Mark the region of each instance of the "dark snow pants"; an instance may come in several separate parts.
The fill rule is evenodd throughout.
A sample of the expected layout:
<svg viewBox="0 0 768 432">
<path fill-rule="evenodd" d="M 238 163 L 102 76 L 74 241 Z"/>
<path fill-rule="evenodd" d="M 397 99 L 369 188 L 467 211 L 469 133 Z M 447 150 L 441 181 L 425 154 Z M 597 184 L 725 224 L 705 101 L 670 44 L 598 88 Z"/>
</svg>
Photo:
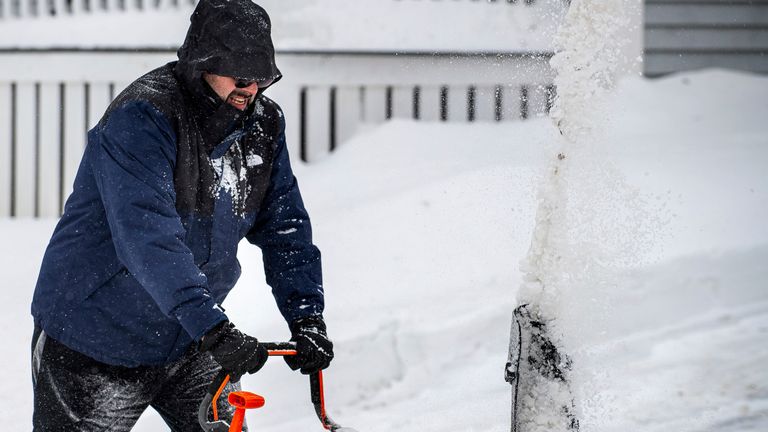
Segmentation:
<svg viewBox="0 0 768 432">
<path fill-rule="evenodd" d="M 201 431 L 197 418 L 198 407 L 219 367 L 208 354 L 191 349 L 180 360 L 165 366 L 128 368 L 104 364 L 68 348 L 36 328 L 32 339 L 32 366 L 34 397 L 33 431 L 38 432 L 117 432 L 130 431 L 146 408 L 151 406 L 159 413 L 173 432 Z M 220 398 L 218 408 L 220 418 L 229 421 L 235 411 L 226 401 L 228 392 L 240 389 L 238 384 L 229 384 Z"/>
</svg>

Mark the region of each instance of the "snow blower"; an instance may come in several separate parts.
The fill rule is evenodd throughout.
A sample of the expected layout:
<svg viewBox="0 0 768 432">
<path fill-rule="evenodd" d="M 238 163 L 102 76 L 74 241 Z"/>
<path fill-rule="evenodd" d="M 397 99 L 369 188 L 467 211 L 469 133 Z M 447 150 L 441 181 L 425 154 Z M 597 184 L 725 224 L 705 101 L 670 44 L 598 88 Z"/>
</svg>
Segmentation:
<svg viewBox="0 0 768 432">
<path fill-rule="evenodd" d="M 198 412 L 198 420 L 204 432 L 242 432 L 243 424 L 246 410 L 260 408 L 266 403 L 264 397 L 247 391 L 240 391 L 229 393 L 228 402 L 236 408 L 231 424 L 219 419 L 217 407 L 218 399 L 230 379 L 229 375 L 222 371 L 214 379 L 207 389 L 207 393 L 200 405 Z M 310 387 L 311 399 L 318 417 L 324 429 L 334 432 L 358 432 L 354 429 L 343 427 L 333 421 L 326 412 L 325 405 L 322 370 L 310 375 Z M 294 342 L 274 342 L 272 343 L 263 343 L 270 356 L 288 356 L 297 355 Z M 209 420 L 209 411 L 212 411 L 213 420 Z"/>
<path fill-rule="evenodd" d="M 505 366 L 504 378 L 512 387 L 511 420 L 511 432 L 523 432 L 544 430 L 562 432 L 579 432 L 579 424 L 569 377 L 572 366 L 571 360 L 557 345 L 550 333 L 547 323 L 535 306 L 524 304 L 517 307 L 514 311 L 510 336 L 508 360 Z"/>
</svg>

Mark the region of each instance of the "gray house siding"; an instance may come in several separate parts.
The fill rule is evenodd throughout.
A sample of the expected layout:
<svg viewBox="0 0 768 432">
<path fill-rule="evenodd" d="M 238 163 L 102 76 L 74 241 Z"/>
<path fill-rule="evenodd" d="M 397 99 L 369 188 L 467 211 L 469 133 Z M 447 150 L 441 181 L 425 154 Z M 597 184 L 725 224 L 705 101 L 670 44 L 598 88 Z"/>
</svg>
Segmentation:
<svg viewBox="0 0 768 432">
<path fill-rule="evenodd" d="M 711 67 L 722 67 L 762 73 L 768 73 L 768 0 L 645 0 L 645 54 L 644 71 L 647 76 L 656 76 L 674 72 Z"/>
</svg>

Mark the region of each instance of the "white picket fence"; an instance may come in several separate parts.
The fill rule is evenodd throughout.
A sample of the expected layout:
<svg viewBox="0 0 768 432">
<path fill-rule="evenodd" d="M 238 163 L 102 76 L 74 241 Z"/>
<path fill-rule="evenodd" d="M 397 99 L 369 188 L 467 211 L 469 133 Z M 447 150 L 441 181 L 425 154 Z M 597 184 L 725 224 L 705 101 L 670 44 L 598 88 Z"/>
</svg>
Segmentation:
<svg viewBox="0 0 768 432">
<path fill-rule="evenodd" d="M 553 92 L 548 57 L 512 56 L 471 56 L 278 54 L 278 63 L 286 78 L 267 92 L 284 108 L 287 121 L 287 138 L 294 158 L 312 162 L 324 157 L 350 137 L 362 126 L 399 118 L 423 121 L 465 122 L 470 121 L 517 121 L 546 112 Z M 1 54 L 4 67 L 0 70 L 0 217 L 54 217 L 59 215 L 64 201 L 69 194 L 84 146 L 86 133 L 100 118 L 111 99 L 136 77 L 175 58 L 174 53 L 96 52 L 21 52 Z"/>
</svg>

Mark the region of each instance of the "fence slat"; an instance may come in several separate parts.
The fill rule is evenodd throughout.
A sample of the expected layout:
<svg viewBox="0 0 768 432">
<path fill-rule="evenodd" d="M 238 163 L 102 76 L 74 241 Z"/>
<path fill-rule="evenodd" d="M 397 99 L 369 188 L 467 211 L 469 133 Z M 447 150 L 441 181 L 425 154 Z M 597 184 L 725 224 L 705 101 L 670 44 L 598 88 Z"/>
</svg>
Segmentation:
<svg viewBox="0 0 768 432">
<path fill-rule="evenodd" d="M 59 85 L 54 83 L 43 83 L 40 88 L 40 116 L 39 123 L 40 127 L 39 160 L 38 168 L 39 190 L 38 202 L 39 216 L 44 217 L 54 217 L 59 215 L 60 203 L 60 123 L 59 108 L 60 102 Z"/>
<path fill-rule="evenodd" d="M 529 87 L 529 118 L 541 117 L 547 115 L 547 104 L 548 94 L 546 86 L 542 85 L 533 85 Z"/>
<path fill-rule="evenodd" d="M 11 172 L 11 115 L 11 83 L 0 83 L 0 217 L 6 217 L 11 215 Z"/>
<path fill-rule="evenodd" d="M 501 87 L 501 121 L 517 121 L 522 119 L 521 110 L 521 94 L 520 87 L 516 85 L 505 85 Z"/>
<path fill-rule="evenodd" d="M 106 82 L 91 83 L 89 87 L 88 110 L 88 129 L 93 128 L 103 116 L 104 112 L 111 101 L 110 96 L 110 84 Z"/>
<path fill-rule="evenodd" d="M 342 144 L 354 135 L 360 122 L 360 110 L 361 106 L 360 91 L 358 87 L 338 87 L 336 97 L 336 130 L 337 146 Z"/>
<path fill-rule="evenodd" d="M 452 122 L 465 122 L 468 118 L 468 94 L 469 86 L 463 85 L 453 85 L 448 88 L 447 104 L 448 110 L 448 120 Z"/>
<path fill-rule="evenodd" d="M 14 215 L 20 217 L 35 217 L 36 177 L 36 88 L 34 83 L 25 82 L 17 84 L 16 99 L 17 114 L 15 118 L 16 122 L 15 128 L 16 134 L 14 181 L 15 190 Z"/>
<path fill-rule="evenodd" d="M 266 96 L 275 101 L 282 109 L 285 119 L 286 124 L 285 129 L 286 141 L 290 156 L 292 160 L 299 160 L 300 146 L 300 89 L 296 86 L 281 82 L 280 84 L 270 88 L 267 91 Z"/>
<path fill-rule="evenodd" d="M 475 93 L 475 121 L 485 121 L 483 122 L 495 121 L 496 115 L 496 86 L 477 86 Z"/>
<path fill-rule="evenodd" d="M 386 119 L 386 107 L 387 91 L 385 86 L 367 86 L 364 90 L 363 119 L 366 123 L 378 124 L 384 122 Z"/>
<path fill-rule="evenodd" d="M 65 124 L 63 138 L 64 138 L 63 149 L 63 175 L 62 194 L 65 201 L 72 191 L 72 187 L 83 152 L 86 140 L 85 131 L 85 87 L 83 82 L 70 82 L 65 84 L 64 111 Z"/>
<path fill-rule="evenodd" d="M 300 91 L 296 89 L 286 94 L 286 97 L 282 98 L 280 104 L 284 114 L 286 123 L 285 132 L 287 144 L 291 156 L 294 160 L 298 160 L 300 140 Z"/>
<path fill-rule="evenodd" d="M 392 118 L 405 119 L 413 119 L 413 86 L 398 86 L 393 88 L 392 95 L 393 99 L 392 102 Z"/>
<path fill-rule="evenodd" d="M 120 81 L 113 83 L 114 84 L 113 93 L 114 91 L 114 95 L 115 99 L 129 84 L 130 86 L 130 82 Z"/>
<path fill-rule="evenodd" d="M 419 112 L 419 119 L 425 121 L 438 121 L 440 117 L 441 104 L 440 87 L 435 85 L 420 85 Z"/>
<path fill-rule="evenodd" d="M 53 2 L 53 8 L 55 12 L 55 16 L 59 18 L 64 16 L 69 15 L 69 10 L 67 4 L 67 0 L 52 0 Z"/>
<path fill-rule="evenodd" d="M 114 12 L 120 11 L 122 8 L 119 0 L 106 0 L 106 4 L 109 11 Z"/>
<path fill-rule="evenodd" d="M 11 13 L 10 17 L 17 19 L 27 19 L 26 10 L 26 5 L 19 1 L 9 0 Z"/>
<path fill-rule="evenodd" d="M 11 8 L 11 1 L 9 0 L 4 0 L 0 1 L 0 17 L 2 17 L 2 19 L 11 19 L 12 15 Z"/>
<path fill-rule="evenodd" d="M 68 4 L 70 14 L 74 14 L 75 15 L 83 13 L 86 9 L 84 7 L 84 2 L 87 0 L 71 0 Z"/>
<path fill-rule="evenodd" d="M 307 90 L 306 115 L 306 125 L 307 147 L 306 160 L 311 161 L 318 160 L 327 154 L 330 148 L 330 87 L 321 86 L 316 87 L 312 87 Z"/>
</svg>

